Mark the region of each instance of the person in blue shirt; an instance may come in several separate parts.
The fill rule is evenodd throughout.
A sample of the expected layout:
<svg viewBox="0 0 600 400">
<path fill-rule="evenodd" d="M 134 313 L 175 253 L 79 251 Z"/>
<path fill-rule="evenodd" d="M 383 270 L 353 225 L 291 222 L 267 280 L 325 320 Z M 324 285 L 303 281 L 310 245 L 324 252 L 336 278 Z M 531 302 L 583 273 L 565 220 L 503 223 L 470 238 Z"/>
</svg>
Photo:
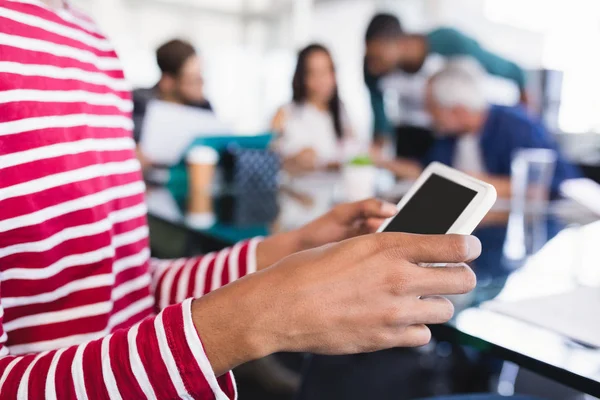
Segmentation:
<svg viewBox="0 0 600 400">
<path fill-rule="evenodd" d="M 564 180 L 581 176 L 579 170 L 564 158 L 550 133 L 544 128 L 543 124 L 529 115 L 523 107 L 519 106 L 512 107 L 491 105 L 487 102 L 482 82 L 485 74 L 477 63 L 461 60 L 461 62 L 451 63 L 432 77 L 427 86 L 427 106 L 439 136 L 426 155 L 417 162 L 406 160 L 397 160 L 384 164 L 398 176 L 412 178 L 419 175 L 423 167 L 431 162 L 436 161 L 455 167 L 494 185 L 500 197 L 510 197 L 510 181 L 512 157 L 517 149 L 532 148 L 541 148 L 554 150 L 557 154 L 557 163 L 551 186 L 551 193 L 558 193 L 560 185 Z"/>
<path fill-rule="evenodd" d="M 372 110 L 374 115 L 374 142 L 380 146 L 388 138 L 396 136 L 398 156 L 417 158 L 423 156 L 433 142 L 433 136 L 431 132 L 431 119 L 424 106 L 424 88 L 429 77 L 439 69 L 447 59 L 468 56 L 477 61 L 489 74 L 505 79 L 517 86 L 521 94 L 521 102 L 527 103 L 525 72 L 518 65 L 485 49 L 475 40 L 455 29 L 445 27 L 433 30 L 427 34 L 407 34 L 396 16 L 389 14 L 379 14 L 374 16 L 367 29 L 365 37 L 366 49 L 364 68 L 364 78 L 370 94 Z M 386 115 L 384 104 L 384 92 L 389 91 L 398 96 L 398 115 Z M 390 117 L 394 117 L 393 124 Z"/>
</svg>

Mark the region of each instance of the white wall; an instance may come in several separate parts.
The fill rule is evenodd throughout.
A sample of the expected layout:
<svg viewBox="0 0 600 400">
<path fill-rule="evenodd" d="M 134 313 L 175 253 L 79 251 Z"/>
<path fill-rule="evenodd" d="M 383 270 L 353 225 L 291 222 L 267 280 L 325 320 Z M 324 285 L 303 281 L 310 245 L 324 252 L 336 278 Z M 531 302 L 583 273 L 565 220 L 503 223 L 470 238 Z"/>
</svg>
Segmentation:
<svg viewBox="0 0 600 400">
<path fill-rule="evenodd" d="M 543 36 L 541 65 L 545 68 L 559 70 L 564 73 L 559 120 L 559 126 L 563 131 L 573 133 L 600 132 L 600 79 L 600 52 L 596 51 L 600 42 L 600 1 L 593 0 L 486 0 L 486 16 L 505 25 L 523 28 Z"/>
</svg>

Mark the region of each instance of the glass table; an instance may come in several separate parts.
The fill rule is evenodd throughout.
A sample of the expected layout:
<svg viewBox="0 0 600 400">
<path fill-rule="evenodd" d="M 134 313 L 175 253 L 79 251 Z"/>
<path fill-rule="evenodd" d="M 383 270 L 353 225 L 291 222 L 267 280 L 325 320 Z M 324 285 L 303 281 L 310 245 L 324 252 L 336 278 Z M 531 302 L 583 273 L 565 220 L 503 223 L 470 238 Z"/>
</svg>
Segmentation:
<svg viewBox="0 0 600 400">
<path fill-rule="evenodd" d="M 600 292 L 600 224 L 595 217 L 569 201 L 557 201 L 550 204 L 535 220 L 530 232 L 538 232 L 524 236 L 530 251 L 527 257 L 517 261 L 507 259 L 507 246 L 511 245 L 512 235 L 508 226 L 509 207 L 499 201 L 499 209 L 492 213 L 475 234 L 482 241 L 483 255 L 472 265 L 478 277 L 478 287 L 472 294 L 453 299 L 457 311 L 454 319 L 447 324 L 431 328 L 436 339 L 472 347 L 501 359 L 507 360 L 585 393 L 600 397 L 600 350 L 574 341 L 559 333 L 497 312 L 488 307 L 490 300 L 511 301 L 566 292 L 583 287 L 596 287 Z M 200 252 L 211 251 L 247 238 L 295 228 L 326 212 L 332 205 L 341 200 L 339 178 L 332 173 L 290 181 L 274 192 L 241 193 L 230 187 L 216 188 L 208 193 L 211 217 L 199 221 L 189 217 L 187 195 L 172 188 L 148 187 L 147 195 L 153 252 L 158 256 L 179 257 Z M 393 188 L 383 193 L 383 197 L 396 202 L 403 189 Z"/>
<path fill-rule="evenodd" d="M 600 349 L 568 338 L 557 330 L 547 329 L 525 319 L 516 318 L 497 312 L 493 305 L 500 305 L 571 292 L 578 290 L 593 290 L 600 294 L 600 263 L 598 259 L 600 252 L 600 221 L 583 226 L 570 226 L 558 225 L 554 227 L 559 229 L 554 237 L 539 250 L 520 265 L 515 265 L 501 257 L 498 242 L 488 241 L 486 227 L 478 232 L 485 250 L 481 258 L 474 266 L 478 276 L 478 288 L 458 304 L 455 317 L 449 324 L 432 327 L 433 334 L 439 339 L 470 346 L 521 366 L 585 393 L 600 397 Z M 595 307 L 581 303 L 582 309 L 600 312 L 600 301 Z M 552 313 L 556 310 L 540 309 L 541 313 Z M 568 324 L 569 318 L 563 323 Z"/>
</svg>

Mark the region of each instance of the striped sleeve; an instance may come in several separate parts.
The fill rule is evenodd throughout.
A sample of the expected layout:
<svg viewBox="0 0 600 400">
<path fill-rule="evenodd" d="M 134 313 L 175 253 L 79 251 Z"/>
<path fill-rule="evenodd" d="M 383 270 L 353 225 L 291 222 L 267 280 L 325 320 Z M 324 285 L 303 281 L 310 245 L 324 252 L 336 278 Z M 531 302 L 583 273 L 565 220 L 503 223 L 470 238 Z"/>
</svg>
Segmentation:
<svg viewBox="0 0 600 400">
<path fill-rule="evenodd" d="M 179 303 L 190 297 L 198 298 L 246 275 L 256 272 L 257 267 L 256 258 L 256 250 L 261 238 L 254 238 L 217 252 L 194 258 L 173 260 L 162 260 L 152 259 L 151 264 L 157 309 L 161 310 L 170 305 Z"/>
<path fill-rule="evenodd" d="M 0 339 L 0 392 L 2 398 L 37 399 L 165 399 L 177 398 L 207 400 L 235 399 L 236 395 L 232 375 L 228 374 L 218 378 L 214 375 L 192 321 L 191 312 L 191 298 L 180 304 L 167 307 L 157 316 L 148 318 L 127 330 L 119 330 L 109 336 L 73 347 L 22 356 L 11 356 L 4 344 L 7 340 L 4 333 Z"/>
</svg>

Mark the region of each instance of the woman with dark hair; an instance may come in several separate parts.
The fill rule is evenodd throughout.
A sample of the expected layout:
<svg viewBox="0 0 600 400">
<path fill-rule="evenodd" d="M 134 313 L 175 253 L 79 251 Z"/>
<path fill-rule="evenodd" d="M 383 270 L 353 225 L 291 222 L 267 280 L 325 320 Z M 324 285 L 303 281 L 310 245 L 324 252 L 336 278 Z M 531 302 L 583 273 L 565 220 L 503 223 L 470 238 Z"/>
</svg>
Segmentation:
<svg viewBox="0 0 600 400">
<path fill-rule="evenodd" d="M 335 167 L 342 161 L 344 144 L 352 135 L 349 121 L 342 103 L 339 98 L 334 65 L 330 53 L 323 45 L 311 44 L 299 52 L 292 85 L 293 89 L 293 99 L 291 103 L 280 108 L 272 122 L 272 129 L 280 135 L 275 148 L 283 155 L 285 169 L 294 173 L 303 173 Z"/>
</svg>

